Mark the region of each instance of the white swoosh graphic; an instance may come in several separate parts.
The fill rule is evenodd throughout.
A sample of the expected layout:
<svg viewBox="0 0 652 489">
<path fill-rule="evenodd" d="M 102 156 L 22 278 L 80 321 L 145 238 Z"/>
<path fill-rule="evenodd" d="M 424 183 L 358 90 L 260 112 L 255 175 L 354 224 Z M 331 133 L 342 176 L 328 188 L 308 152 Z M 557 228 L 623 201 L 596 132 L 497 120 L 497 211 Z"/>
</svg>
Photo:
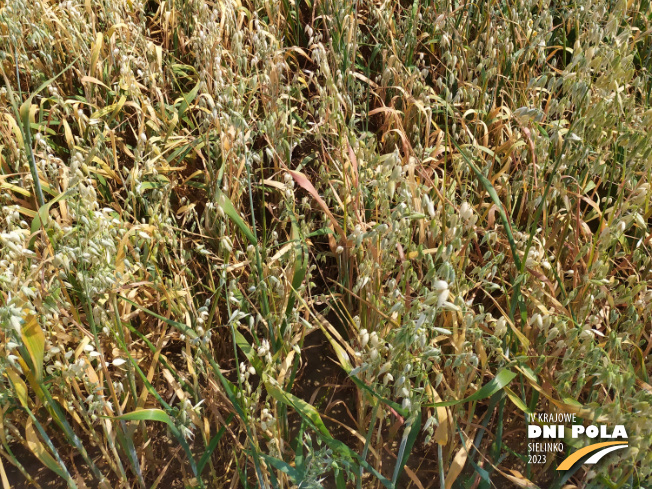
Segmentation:
<svg viewBox="0 0 652 489">
<path fill-rule="evenodd" d="M 593 454 L 590 458 L 585 461 L 585 464 L 594 464 L 601 460 L 605 456 L 611 452 L 620 449 L 625 448 L 629 445 L 617 445 L 615 446 L 607 447 Z"/>
</svg>

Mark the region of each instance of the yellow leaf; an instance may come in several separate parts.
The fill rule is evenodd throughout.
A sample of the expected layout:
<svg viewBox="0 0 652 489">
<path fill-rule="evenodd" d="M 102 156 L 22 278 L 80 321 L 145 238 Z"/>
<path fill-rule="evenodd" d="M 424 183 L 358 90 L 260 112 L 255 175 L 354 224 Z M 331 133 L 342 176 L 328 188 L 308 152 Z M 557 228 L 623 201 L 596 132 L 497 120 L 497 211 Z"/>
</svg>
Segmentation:
<svg viewBox="0 0 652 489">
<path fill-rule="evenodd" d="M 36 380 L 39 382 L 43 379 L 43 363 L 45 343 L 45 335 L 35 316 L 31 315 L 26 318 L 26 323 L 23 327 L 21 333 L 22 339 L 29 353 L 32 363 Z"/>
<path fill-rule="evenodd" d="M 115 262 L 116 271 L 122 273 L 124 270 L 124 260 L 126 255 L 124 249 L 128 244 L 129 237 L 135 233 L 136 231 L 143 230 L 151 233 L 155 228 L 151 225 L 138 225 L 133 227 L 124 235 L 119 244 Z"/>
<path fill-rule="evenodd" d="M 28 407 L 27 387 L 24 381 L 20 377 L 18 373 L 12 369 L 7 370 L 7 374 L 13 386 L 16 395 L 22 405 L 26 408 Z"/>
<path fill-rule="evenodd" d="M 487 363 L 487 356 L 486 351 L 480 339 L 478 339 L 475 343 L 476 351 L 480 360 L 480 364 L 483 370 L 484 370 L 485 367 Z"/>
<path fill-rule="evenodd" d="M 30 451 L 47 467 L 61 477 L 65 479 L 67 478 L 67 474 L 45 448 L 38 437 L 31 418 L 28 418 L 26 422 L 25 431 L 25 438 Z"/>
<path fill-rule="evenodd" d="M 513 475 L 508 474 L 503 472 L 502 474 L 508 479 L 518 486 L 523 488 L 530 489 L 539 489 L 539 487 L 524 476 L 520 472 L 516 470 L 509 470 Z"/>
<path fill-rule="evenodd" d="M 86 336 L 84 336 L 84 337 L 80 342 L 78 346 L 75 350 L 74 355 L 75 360 L 77 360 L 84 350 L 87 345 L 90 344 L 90 338 Z"/>
<path fill-rule="evenodd" d="M 39 109 L 38 105 L 34 104 L 31 104 L 29 108 L 29 120 L 30 124 L 32 124 L 36 123 L 36 113 L 37 113 Z M 26 130 L 29 128 L 25 128 Z"/>
<path fill-rule="evenodd" d="M 524 348 L 526 352 L 529 348 L 530 342 L 526 337 L 511 320 L 507 317 L 506 318 L 507 322 L 510 328 Z"/>
<path fill-rule="evenodd" d="M 107 37 L 109 37 L 110 38 L 114 32 L 118 29 L 123 27 L 128 28 L 128 25 L 125 23 L 118 23 L 109 28 L 107 32 Z"/>
<path fill-rule="evenodd" d="M 595 421 L 599 423 L 605 423 L 609 421 L 606 415 L 596 416 L 596 414 L 593 410 L 585 408 L 579 403 L 575 405 L 569 403 L 567 400 L 563 401 L 558 400 L 553 397 L 552 393 L 546 390 L 533 379 L 532 379 L 527 371 L 516 366 L 515 369 L 524 374 L 525 377 L 533 388 L 543 395 L 563 412 L 574 414 L 583 419 Z"/>
<path fill-rule="evenodd" d="M 2 459 L 0 456 L 0 480 L 2 481 L 2 485 L 3 489 L 10 489 L 10 485 L 3 465 Z"/>
<path fill-rule="evenodd" d="M 92 161 L 100 165 L 100 166 L 104 171 L 109 178 L 116 180 L 118 180 L 118 176 L 112 168 L 105 162 L 101 159 L 99 157 L 95 156 Z"/>
<path fill-rule="evenodd" d="M 24 146 L 24 142 L 21 131 L 15 119 L 9 114 L 5 114 L 5 117 L 9 123 L 11 127 L 19 147 L 23 147 Z"/>
<path fill-rule="evenodd" d="M 465 446 L 461 447 L 457 454 L 455 456 L 446 476 L 445 482 L 445 489 L 450 489 L 457 478 L 461 473 L 463 469 L 467 459 L 469 451 L 472 445 L 473 441 L 471 437 L 468 437 Z"/>
<path fill-rule="evenodd" d="M 447 444 L 449 439 L 449 413 L 446 407 L 436 407 L 438 426 L 434 434 L 434 441 L 443 446 Z M 443 401 L 432 385 L 428 383 L 426 389 L 433 403 L 439 403 Z"/>
<path fill-rule="evenodd" d="M 7 405 L 4 409 L 0 408 L 0 426 L 6 426 L 4 423 L 4 415 L 5 411 L 9 408 L 9 404 L 7 404 Z M 6 435 L 5 430 L 0 429 L 0 442 L 4 445 L 8 444 L 7 443 Z"/>
<path fill-rule="evenodd" d="M 95 43 L 93 45 L 91 52 L 91 60 L 90 69 L 91 73 L 95 72 L 97 68 L 97 64 L 100 54 L 103 43 L 103 33 L 99 32 L 96 37 Z M 100 82 L 100 84 L 105 85 Z M 101 70 L 97 70 L 98 72 Z"/>
<path fill-rule="evenodd" d="M 21 187 L 16 186 L 6 182 L 2 182 L 4 183 L 0 183 L 0 189 L 4 189 L 12 191 L 20 194 L 27 197 L 31 197 L 31 193 L 27 190 Z"/>
<path fill-rule="evenodd" d="M 64 128 L 64 133 L 67 145 L 72 150 L 74 146 L 74 140 L 73 135 L 71 129 L 69 125 L 65 119 L 62 120 L 62 121 Z"/>
</svg>

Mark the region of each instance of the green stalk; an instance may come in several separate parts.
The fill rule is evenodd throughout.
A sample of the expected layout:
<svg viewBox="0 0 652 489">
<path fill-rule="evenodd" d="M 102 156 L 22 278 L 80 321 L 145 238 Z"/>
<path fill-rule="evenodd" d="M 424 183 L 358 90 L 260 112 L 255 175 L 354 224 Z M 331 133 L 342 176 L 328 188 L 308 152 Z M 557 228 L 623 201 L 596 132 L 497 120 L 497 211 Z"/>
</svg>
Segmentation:
<svg viewBox="0 0 652 489">
<path fill-rule="evenodd" d="M 368 453 L 368 452 L 376 421 L 377 421 L 377 416 L 380 403 L 376 402 L 372 412 L 372 417 L 370 426 L 366 436 L 365 443 L 361 457 L 364 462 Z M 362 489 L 362 484 L 363 468 L 361 464 L 358 471 L 358 478 L 356 484 L 356 489 Z"/>
<path fill-rule="evenodd" d="M 263 271 L 259 247 L 255 245 L 256 263 L 258 276 L 260 283 L 260 290 L 262 303 L 261 306 L 263 315 L 266 321 L 268 321 L 268 332 L 270 345 L 273 353 L 280 347 L 280 342 L 281 338 L 276 338 L 274 333 L 273 326 L 270 320 L 269 309 L 269 305 Z M 249 162 L 245 162 L 245 166 L 247 174 L 248 189 L 252 222 L 252 230 L 256 243 L 258 243 L 258 239 L 256 225 L 251 179 L 251 166 Z M 279 341 L 277 345 L 277 340 Z"/>
</svg>

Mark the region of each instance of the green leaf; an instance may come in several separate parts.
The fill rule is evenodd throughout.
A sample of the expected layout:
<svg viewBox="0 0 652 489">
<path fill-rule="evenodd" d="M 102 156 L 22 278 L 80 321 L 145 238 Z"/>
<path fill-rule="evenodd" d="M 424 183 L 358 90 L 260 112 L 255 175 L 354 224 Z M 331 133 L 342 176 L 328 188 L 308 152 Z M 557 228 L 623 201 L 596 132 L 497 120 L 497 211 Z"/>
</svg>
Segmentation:
<svg viewBox="0 0 652 489">
<path fill-rule="evenodd" d="M 388 399 L 375 392 L 372 388 L 354 374 L 351 374 L 353 368 L 348 355 L 344 349 L 332 336 L 326 328 L 319 321 L 319 326 L 334 350 L 341 366 L 349 376 L 350 379 L 360 388 L 366 391 L 376 398 L 384 404 L 391 408 L 403 417 L 407 417 L 408 412 L 402 408 L 399 404 Z"/>
<path fill-rule="evenodd" d="M 182 162 L 185 157 L 191 150 L 195 148 L 200 149 L 204 144 L 204 140 L 201 138 L 196 138 L 191 142 L 187 144 L 183 145 L 178 148 L 167 157 L 166 162 L 171 163 L 178 158 L 177 163 Z"/>
<path fill-rule="evenodd" d="M 334 236 L 335 234 L 333 230 L 329 228 L 322 228 L 320 229 L 315 231 L 307 235 L 308 239 L 309 238 L 321 236 L 326 235 L 332 235 Z"/>
<path fill-rule="evenodd" d="M 257 246 L 257 240 L 249 227 L 241 217 L 227 196 L 218 188 L 216 191 L 216 202 L 233 222 L 234 222 L 247 238 L 252 245 Z"/>
<path fill-rule="evenodd" d="M 14 111 L 19 118 L 20 128 L 22 132 L 24 143 L 24 148 L 27 155 L 34 186 L 36 193 L 37 201 L 41 207 L 45 204 L 32 147 L 30 117 L 30 113 L 32 105 L 32 101 L 34 97 L 72 67 L 80 57 L 78 57 L 69 64 L 66 68 L 54 77 L 48 80 L 36 89 L 18 109 L 10 87 L 9 88 L 9 95 Z M 2 72 L 4 76 L 4 70 Z"/>
<path fill-rule="evenodd" d="M 318 412 L 314 407 L 303 400 L 289 393 L 282 390 L 276 383 L 277 382 L 264 375 L 264 383 L 267 391 L 276 401 L 291 407 L 307 422 L 320 433 L 323 437 L 332 439 L 332 437 L 322 420 Z"/>
<path fill-rule="evenodd" d="M 259 480 L 263 480 L 257 455 L 258 451 L 252 441 L 251 434 L 248 425 L 248 418 L 247 413 L 243 410 L 236 397 L 235 392 L 235 387 L 229 380 L 225 378 L 218 364 L 210 352 L 205 349 L 200 342 L 200 348 L 210 364 L 213 371 L 220 381 L 224 389 L 236 412 L 241 419 L 245 426 L 252 455 L 255 470 Z M 193 331 L 183 324 L 163 317 L 148 309 L 120 295 L 119 298 L 131 304 L 135 307 L 161 320 L 185 333 L 187 336 L 196 337 L 196 335 Z M 195 472 L 196 470 L 190 451 L 185 440 L 181 436 L 180 441 L 190 460 L 191 466 Z M 139 369 L 137 365 L 134 366 L 147 384 L 147 380 Z"/>
<path fill-rule="evenodd" d="M 522 411 L 529 414 L 533 414 L 533 411 L 524 403 L 522 399 L 517 396 L 509 387 L 504 387 L 505 392 L 510 400 L 515 405 Z"/>
<path fill-rule="evenodd" d="M 199 475 L 198 469 L 191 451 L 190 448 L 179 430 L 175 425 L 171 417 L 164 411 L 160 409 L 142 409 L 133 412 L 114 417 L 102 416 L 104 418 L 121 420 L 126 421 L 155 421 L 165 423 L 169 428 L 174 437 L 184 449 L 192 470 L 195 475 Z"/>
<path fill-rule="evenodd" d="M 156 189 L 164 187 L 164 186 L 168 184 L 164 182 L 143 182 L 139 185 L 141 190 L 145 190 Z"/>
<path fill-rule="evenodd" d="M 284 391 L 274 384 L 275 381 L 265 377 L 264 381 L 267 391 L 276 401 L 291 407 L 302 417 L 304 421 L 321 435 L 322 441 L 333 450 L 350 459 L 357 460 L 364 469 L 373 474 L 383 485 L 389 489 L 395 489 L 394 485 L 369 464 L 361 458 L 359 454 L 350 449 L 347 445 L 333 438 L 324 424 L 319 414 L 315 408 L 301 399 L 289 393 Z"/>
<path fill-rule="evenodd" d="M 341 470 L 337 470 L 336 468 L 335 472 L 336 486 L 337 489 L 346 489 L 346 481 L 344 477 L 344 472 Z"/>
<path fill-rule="evenodd" d="M 367 462 L 361 458 L 359 454 L 350 449 L 347 445 L 340 441 L 333 438 L 324 438 L 323 441 L 327 445 L 335 452 L 352 460 L 356 460 L 364 469 L 373 475 L 388 489 L 396 489 L 395 485 L 380 473 L 372 466 Z"/>
<path fill-rule="evenodd" d="M 204 468 L 210 459 L 211 456 L 226 431 L 226 425 L 221 427 L 217 433 L 210 441 L 206 448 L 202 457 L 197 465 L 198 475 L 202 473 Z M 226 420 L 227 425 L 230 423 L 234 416 L 233 412 Z"/>
<path fill-rule="evenodd" d="M 264 453 L 260 453 L 260 455 L 265 461 L 265 462 L 278 470 L 283 473 L 287 474 L 291 479 L 293 483 L 298 484 L 302 481 L 303 478 L 301 473 L 296 469 L 287 463 L 283 461 L 271 456 Z"/>
<path fill-rule="evenodd" d="M 164 317 L 130 300 L 122 296 L 118 296 L 123 300 L 129 303 L 135 307 L 147 313 L 160 320 L 177 329 L 190 338 L 194 340 L 197 336 L 195 332 L 184 324 Z"/>
<path fill-rule="evenodd" d="M 180 120 L 183 116 L 183 115 L 187 109 L 197 96 L 200 86 L 200 82 L 198 82 L 196 86 L 189 92 L 185 94 L 182 94 L 183 99 L 181 103 L 178 112 L 178 116 Z"/>
<path fill-rule="evenodd" d="M 490 196 L 497 208 L 502 222 L 505 229 L 512 253 L 514 261 L 518 269 L 521 269 L 521 263 L 517 251 L 516 243 L 512 233 L 511 226 L 504 209 L 504 207 L 497 194 L 492 184 L 480 171 L 467 155 L 457 144 L 453 138 L 453 141 L 458 150 L 466 162 L 471 168 Z"/>
<path fill-rule="evenodd" d="M 235 340 L 237 345 L 242 351 L 255 369 L 257 374 L 261 377 L 264 367 L 260 359 L 254 349 L 242 334 L 238 331 L 234 331 Z"/>
<path fill-rule="evenodd" d="M 392 482 L 396 484 L 403 469 L 406 465 L 421 428 L 422 420 L 422 415 L 420 409 L 418 414 L 406 428 L 410 430 L 407 437 L 404 442 L 402 441 L 399 453 L 400 463 L 397 459 L 397 465 L 395 468 Z"/>
<path fill-rule="evenodd" d="M 114 417 L 114 419 L 129 421 L 155 421 L 162 422 L 171 427 L 175 427 L 170 416 L 160 409 L 144 409 Z"/>
<path fill-rule="evenodd" d="M 295 253 L 294 270 L 292 284 L 293 293 L 289 296 L 285 313 L 286 319 L 282 326 L 281 332 L 281 336 L 285 336 L 285 329 L 293 311 L 296 300 L 296 292 L 303 282 L 306 272 L 308 264 L 308 252 L 306 244 L 301 238 L 300 229 L 294 215 L 292 217 L 292 240 L 296 242 Z"/>
<path fill-rule="evenodd" d="M 489 382 L 480 389 L 470 396 L 461 400 L 440 402 L 424 405 L 424 407 L 447 407 L 469 402 L 481 400 L 491 396 L 505 387 L 515 378 L 517 374 L 507 369 L 503 369 Z"/>
<path fill-rule="evenodd" d="M 66 191 L 61 193 L 56 197 L 40 207 L 36 215 L 32 221 L 31 226 L 32 237 L 29 242 L 28 249 L 33 250 L 33 249 L 37 236 L 35 233 L 40 229 L 42 223 L 47 221 L 50 209 L 54 204 L 66 199 L 69 196 L 74 192 L 70 189 Z"/>
<path fill-rule="evenodd" d="M 101 416 L 105 418 L 129 421 L 155 421 L 165 423 L 169 428 L 176 440 L 182 445 L 187 456 L 192 470 L 195 475 L 199 474 L 197 467 L 189 447 L 181 433 L 175 425 L 171 417 L 164 410 L 154 408 L 156 409 L 145 409 L 137 410 L 133 412 L 114 417 Z"/>
<path fill-rule="evenodd" d="M 400 415 L 404 417 L 408 416 L 408 412 L 404 409 L 397 403 L 383 397 L 377 393 L 369 386 L 363 381 L 354 375 L 349 377 L 357 386 L 371 394 L 384 404 L 396 411 Z"/>
<path fill-rule="evenodd" d="M 292 286 L 295 290 L 299 288 L 303 282 L 306 272 L 308 261 L 308 252 L 307 247 L 301 238 L 299 226 L 295 219 L 292 223 L 292 238 L 297 243 L 296 250 L 297 254 L 296 255 L 293 279 L 292 280 Z M 292 310 L 289 306 L 286 315 Z"/>
<path fill-rule="evenodd" d="M 29 112 L 33 98 L 40 92 L 46 88 L 58 78 L 70 69 L 82 56 L 78 56 L 77 58 L 73 60 L 70 64 L 55 76 L 46 81 L 37 88 L 28 98 L 21 106 L 20 111 L 21 117 L 25 111 Z M 25 128 L 29 127 L 27 124 Z"/>
<path fill-rule="evenodd" d="M 512 233 L 511 225 L 506 214 L 505 209 L 496 192 L 491 182 L 484 176 L 467 155 L 453 139 L 454 144 L 466 162 L 471 168 L 487 191 L 497 208 L 509 242 L 514 262 L 518 270 L 523 271 L 524 267 L 518 255 L 516 243 Z M 521 318 L 524 323 L 527 322 L 527 316 L 526 309 L 521 297 L 520 288 L 520 284 L 514 284 L 514 302 L 509 314 L 513 318 L 516 304 L 518 305 L 521 312 Z M 525 349 L 529 348 L 529 341 L 522 335 L 517 334 Z M 527 249 L 525 255 L 527 257 Z M 525 338 L 525 343 L 522 342 Z"/>
</svg>

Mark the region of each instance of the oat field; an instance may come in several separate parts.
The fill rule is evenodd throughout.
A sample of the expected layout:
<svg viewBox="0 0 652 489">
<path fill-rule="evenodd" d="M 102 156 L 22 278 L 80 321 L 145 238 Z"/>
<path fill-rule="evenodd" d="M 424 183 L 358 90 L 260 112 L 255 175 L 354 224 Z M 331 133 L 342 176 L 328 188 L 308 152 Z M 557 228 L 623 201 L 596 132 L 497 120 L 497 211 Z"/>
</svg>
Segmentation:
<svg viewBox="0 0 652 489">
<path fill-rule="evenodd" d="M 647 0 L 0 0 L 0 488 L 150 489 L 205 488 L 503 489 L 652 488 L 652 105 L 652 8 Z M 555 470 L 574 450 L 607 438 L 531 439 L 541 413 L 574 415 L 579 425 L 623 426 L 628 446 L 594 464 L 578 462 L 568 470 Z M 559 442 L 563 449 L 533 453 L 532 442 Z"/>
</svg>

